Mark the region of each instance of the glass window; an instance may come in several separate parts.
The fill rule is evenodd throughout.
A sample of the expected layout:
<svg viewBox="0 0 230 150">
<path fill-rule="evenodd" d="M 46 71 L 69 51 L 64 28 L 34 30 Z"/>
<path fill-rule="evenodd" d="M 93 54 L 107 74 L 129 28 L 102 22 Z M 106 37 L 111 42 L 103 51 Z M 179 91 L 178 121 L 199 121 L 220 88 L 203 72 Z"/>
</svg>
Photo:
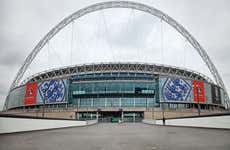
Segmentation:
<svg viewBox="0 0 230 150">
<path fill-rule="evenodd" d="M 93 106 L 96 107 L 105 107 L 105 105 L 106 99 L 104 98 L 93 98 Z"/>
<path fill-rule="evenodd" d="M 80 107 L 91 107 L 91 101 L 92 103 L 91 98 L 81 98 L 80 101 Z"/>
<path fill-rule="evenodd" d="M 134 98 L 121 98 L 121 106 L 124 107 L 134 107 Z"/>
<path fill-rule="evenodd" d="M 135 98 L 135 106 L 138 107 L 146 107 L 147 105 L 147 99 L 145 98 Z"/>
<path fill-rule="evenodd" d="M 107 98 L 106 101 L 107 99 L 106 104 L 106 106 L 109 107 L 120 107 L 120 98 Z"/>
<path fill-rule="evenodd" d="M 8 108 L 18 107 L 19 106 L 23 106 L 24 104 L 25 88 L 25 86 L 17 88 L 10 92 L 9 98 L 8 101 Z"/>
<path fill-rule="evenodd" d="M 73 95 L 90 94 L 96 94 L 115 93 L 127 93 L 146 94 L 154 94 L 155 90 L 155 86 L 154 82 L 129 82 L 125 81 L 127 82 L 101 82 L 83 83 L 73 83 L 73 86 L 71 86 L 72 92 Z"/>
</svg>

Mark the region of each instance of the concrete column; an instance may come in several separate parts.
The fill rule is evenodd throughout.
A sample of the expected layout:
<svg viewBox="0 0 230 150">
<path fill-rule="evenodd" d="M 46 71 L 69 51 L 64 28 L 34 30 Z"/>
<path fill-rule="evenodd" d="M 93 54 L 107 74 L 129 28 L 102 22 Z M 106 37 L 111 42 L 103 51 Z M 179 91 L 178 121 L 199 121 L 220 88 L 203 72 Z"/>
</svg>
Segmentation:
<svg viewBox="0 0 230 150">
<path fill-rule="evenodd" d="M 133 113 L 133 122 L 135 122 L 135 113 Z"/>
<path fill-rule="evenodd" d="M 98 122 L 98 116 L 99 114 L 97 110 L 96 115 L 96 119 Z"/>
<path fill-rule="evenodd" d="M 91 107 L 93 107 L 93 98 L 91 98 Z"/>
<path fill-rule="evenodd" d="M 77 114 L 77 120 L 79 120 L 79 113 L 75 113 Z"/>
<path fill-rule="evenodd" d="M 124 119 L 124 113 L 125 112 L 121 111 L 121 120 L 123 123 Z"/>
<path fill-rule="evenodd" d="M 80 97 L 78 100 L 78 107 L 80 107 Z"/>
</svg>

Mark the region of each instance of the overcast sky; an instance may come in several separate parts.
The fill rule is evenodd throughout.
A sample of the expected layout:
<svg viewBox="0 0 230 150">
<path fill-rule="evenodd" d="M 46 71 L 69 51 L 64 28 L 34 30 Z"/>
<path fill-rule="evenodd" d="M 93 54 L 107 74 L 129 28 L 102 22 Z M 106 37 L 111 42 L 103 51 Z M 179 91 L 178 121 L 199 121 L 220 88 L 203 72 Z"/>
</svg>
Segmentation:
<svg viewBox="0 0 230 150">
<path fill-rule="evenodd" d="M 0 64 L 0 107 L 2 106 L 9 87 L 16 73 L 26 57 L 43 36 L 54 26 L 66 17 L 79 9 L 100 1 L 98 0 L 44 0 L 0 0 Z M 86 44 L 76 45 L 73 44 L 73 48 L 80 50 L 72 54 L 81 55 L 89 54 L 81 60 L 78 56 L 79 63 L 90 63 L 92 60 L 97 62 L 106 61 L 113 61 L 119 59 L 123 60 L 132 59 L 132 55 L 136 54 L 140 61 L 153 59 L 151 55 L 145 56 L 140 49 L 145 49 L 147 54 L 148 49 L 155 48 L 156 50 L 160 43 L 159 39 L 160 22 L 138 12 L 113 10 L 100 13 L 95 13 L 78 21 L 80 22 L 74 29 L 74 33 L 78 32 L 78 42 Z M 216 66 L 225 83 L 229 92 L 230 88 L 230 68 L 229 70 L 230 61 L 229 57 L 230 51 L 230 0 L 172 0 L 140 0 L 139 2 L 147 4 L 161 10 L 176 20 L 181 24 L 194 36 L 207 52 Z M 171 61 L 165 61 L 176 52 L 165 50 L 164 55 L 154 51 L 154 58 L 152 62 L 163 63 L 171 65 Z M 70 49 L 65 45 L 60 45 L 62 38 L 57 38 L 53 40 L 52 49 Z M 200 63 L 194 53 L 194 59 L 185 56 L 183 61 L 178 61 L 177 64 L 184 64 L 180 67 L 187 67 L 190 65 L 184 65 L 186 61 L 196 60 L 195 66 L 199 66 Z M 39 67 L 44 65 L 46 60 L 51 64 L 52 60 L 47 53 L 47 59 L 36 60 L 33 65 Z M 180 37 L 176 42 L 171 42 L 170 48 L 176 48 L 180 45 L 187 46 L 180 43 Z M 92 58 L 98 54 L 98 50 L 94 49 L 111 49 L 114 51 L 105 51 L 101 50 L 101 55 L 94 60 Z M 123 26 L 111 29 L 111 24 L 126 24 L 126 26 Z M 55 58 L 59 60 L 61 66 L 63 61 L 59 58 L 61 54 L 58 52 L 49 52 L 58 55 Z M 61 37 L 69 35 L 71 30 L 67 28 Z M 105 44 L 100 38 L 102 33 L 106 39 Z M 170 43 L 170 37 L 163 42 Z M 153 29 L 148 24 L 156 24 Z M 155 45 L 148 47 L 152 42 L 152 38 Z M 128 24 L 127 33 L 120 35 L 125 31 Z M 65 38 L 65 41 L 71 41 L 71 38 Z M 165 29 L 165 32 L 172 33 L 172 31 Z M 136 49 L 135 53 L 130 52 L 132 49 Z M 66 52 L 62 56 L 70 54 L 70 52 Z M 122 57 L 129 54 L 130 58 Z M 185 55 L 192 55 L 188 51 Z M 41 59 L 46 54 L 40 55 Z M 198 67 L 198 70 L 202 70 L 202 67 Z M 71 60 L 71 64 L 74 64 L 75 62 Z M 119 17 L 109 17 L 119 15 Z M 90 40 L 90 44 L 86 42 Z M 88 48 L 88 52 L 84 51 Z M 123 12 L 123 15 L 118 14 Z M 161 59 L 156 59 L 163 56 Z M 53 63 L 57 62 L 55 59 Z"/>
</svg>

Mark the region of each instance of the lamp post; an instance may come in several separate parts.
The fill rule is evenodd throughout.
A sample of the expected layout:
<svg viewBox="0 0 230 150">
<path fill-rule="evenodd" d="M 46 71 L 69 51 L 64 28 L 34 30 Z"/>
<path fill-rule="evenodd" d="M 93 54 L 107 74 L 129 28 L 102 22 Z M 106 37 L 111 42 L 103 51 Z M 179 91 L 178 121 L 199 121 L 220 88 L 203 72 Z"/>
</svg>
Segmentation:
<svg viewBox="0 0 230 150">
<path fill-rule="evenodd" d="M 161 104 L 162 114 L 162 120 L 164 126 L 165 124 L 165 118 L 164 107 L 164 103 L 159 103 Z"/>
</svg>

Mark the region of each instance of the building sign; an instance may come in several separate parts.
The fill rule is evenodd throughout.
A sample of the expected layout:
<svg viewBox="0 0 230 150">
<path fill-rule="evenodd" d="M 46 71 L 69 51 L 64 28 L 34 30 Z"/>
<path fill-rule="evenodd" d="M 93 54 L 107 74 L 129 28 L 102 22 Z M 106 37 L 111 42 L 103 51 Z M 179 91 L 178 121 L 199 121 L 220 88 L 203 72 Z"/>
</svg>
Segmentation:
<svg viewBox="0 0 230 150">
<path fill-rule="evenodd" d="M 211 85 L 212 98 L 212 102 L 216 104 L 221 104 L 221 95 L 220 88 L 214 85 Z"/>
<path fill-rule="evenodd" d="M 183 79 L 175 78 L 161 78 L 162 87 L 161 96 L 164 99 L 162 100 L 171 101 L 186 101 L 190 98 L 188 98 L 190 95 L 192 87 L 191 85 L 191 81 Z"/>
<path fill-rule="evenodd" d="M 37 98 L 39 101 L 36 102 L 38 103 L 42 103 L 43 100 L 46 103 L 55 103 L 66 102 L 65 95 L 66 97 L 66 80 L 57 79 L 55 80 L 51 80 L 42 82 L 38 84 L 38 92 L 39 94 Z"/>
<path fill-rule="evenodd" d="M 36 94 L 37 84 L 35 83 L 30 83 L 26 85 L 26 91 L 25 95 L 24 104 L 28 105 L 35 104 L 36 100 Z"/>
<path fill-rule="evenodd" d="M 205 94 L 204 86 L 204 82 L 196 81 L 192 81 L 193 86 L 194 100 L 196 102 L 205 102 L 206 101 Z"/>
</svg>

